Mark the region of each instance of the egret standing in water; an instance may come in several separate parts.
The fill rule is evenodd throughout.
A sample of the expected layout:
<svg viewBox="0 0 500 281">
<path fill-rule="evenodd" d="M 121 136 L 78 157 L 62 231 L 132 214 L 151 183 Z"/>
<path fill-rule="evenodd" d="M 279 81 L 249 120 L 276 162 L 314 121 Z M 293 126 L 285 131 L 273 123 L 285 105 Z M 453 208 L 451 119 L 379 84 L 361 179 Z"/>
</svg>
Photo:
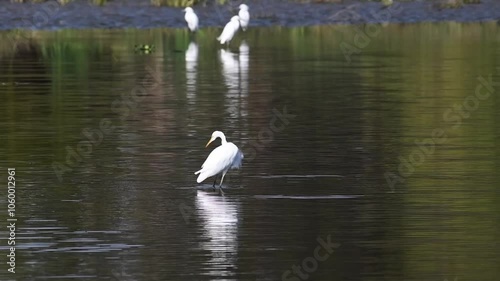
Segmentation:
<svg viewBox="0 0 500 281">
<path fill-rule="evenodd" d="M 214 149 L 209 155 L 206 160 L 202 165 L 200 170 L 193 174 L 199 174 L 197 181 L 199 184 L 209 177 L 216 176 L 214 182 L 213 187 L 215 188 L 216 179 L 219 174 L 222 174 L 222 177 L 219 186 L 222 190 L 222 185 L 225 174 L 227 173 L 229 169 L 240 169 L 242 160 L 244 158 L 243 154 L 236 145 L 231 142 L 227 142 L 225 136 L 222 132 L 218 131 L 214 131 L 211 137 L 206 146 L 207 147 L 210 143 L 218 138 L 221 138 L 221 145 Z"/>
<path fill-rule="evenodd" d="M 233 16 L 230 21 L 225 26 L 221 34 L 217 39 L 222 44 L 228 43 L 226 44 L 229 45 L 229 43 L 232 39 L 238 30 L 240 25 L 239 16 Z"/>
<path fill-rule="evenodd" d="M 238 15 L 240 20 L 240 24 L 243 31 L 246 31 L 247 27 L 249 23 L 250 17 L 249 10 L 248 12 L 249 7 L 245 4 L 241 4 L 239 7 L 239 13 Z"/>
<path fill-rule="evenodd" d="M 194 11 L 191 7 L 187 7 L 183 10 L 185 13 L 185 19 L 191 32 L 195 32 L 198 28 L 198 23 L 199 21 L 197 16 Z"/>
</svg>

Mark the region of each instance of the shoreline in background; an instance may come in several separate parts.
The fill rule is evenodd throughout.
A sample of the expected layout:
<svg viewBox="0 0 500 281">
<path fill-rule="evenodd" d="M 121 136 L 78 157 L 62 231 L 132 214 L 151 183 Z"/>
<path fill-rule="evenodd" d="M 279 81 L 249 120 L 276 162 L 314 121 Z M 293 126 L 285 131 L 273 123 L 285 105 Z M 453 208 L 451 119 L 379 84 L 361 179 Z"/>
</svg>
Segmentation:
<svg viewBox="0 0 500 281">
<path fill-rule="evenodd" d="M 393 23 L 442 22 L 450 21 L 463 22 L 477 22 L 498 21 L 500 17 L 500 1 L 484 0 L 477 4 L 465 4 L 457 8 L 443 8 L 440 1 L 427 1 L 395 2 L 390 6 L 385 6 L 380 2 L 346 1 L 342 3 L 303 3 L 280 1 L 249 0 L 244 2 L 250 6 L 251 19 L 250 27 L 282 26 L 288 27 L 336 24 Z M 0 2 L 0 30 L 10 30 L 17 29 L 40 30 L 76 29 L 100 28 L 104 29 L 115 28 L 182 28 L 186 27 L 181 8 L 153 6 L 149 0 L 141 0 L 133 2 L 126 2 L 122 0 L 111 1 L 102 6 L 94 5 L 85 0 L 76 0 L 65 5 L 61 5 L 55 1 L 51 0 L 43 3 L 20 3 Z M 237 13 L 239 4 L 244 1 L 230 1 L 224 5 L 216 5 L 213 0 L 204 5 L 193 6 L 200 19 L 200 27 L 224 26 L 232 15 Z"/>
</svg>

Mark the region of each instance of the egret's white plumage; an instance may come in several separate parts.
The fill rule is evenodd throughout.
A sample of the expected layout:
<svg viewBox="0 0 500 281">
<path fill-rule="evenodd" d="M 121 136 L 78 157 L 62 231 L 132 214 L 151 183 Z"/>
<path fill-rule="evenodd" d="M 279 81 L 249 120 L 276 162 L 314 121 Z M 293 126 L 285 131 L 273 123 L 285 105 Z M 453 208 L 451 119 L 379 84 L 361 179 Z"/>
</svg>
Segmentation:
<svg viewBox="0 0 500 281">
<path fill-rule="evenodd" d="M 184 17 L 188 25 L 188 27 L 192 33 L 198 29 L 198 23 L 199 21 L 197 16 L 194 11 L 191 7 L 188 7 L 184 9 L 185 15 Z"/>
<path fill-rule="evenodd" d="M 238 30 L 240 25 L 239 16 L 233 16 L 230 21 L 225 26 L 221 34 L 217 39 L 222 44 L 229 43 L 232 39 Z"/>
<path fill-rule="evenodd" d="M 200 170 L 194 173 L 199 175 L 196 182 L 200 183 L 209 177 L 215 176 L 221 174 L 222 174 L 220 185 L 221 186 L 225 175 L 229 169 L 237 169 L 241 167 L 241 162 L 244 157 L 242 152 L 238 148 L 238 147 L 231 142 L 227 142 L 225 136 L 222 132 L 218 131 L 214 131 L 207 145 L 207 146 L 213 141 L 218 138 L 221 138 L 221 145 L 214 149 L 210 154 L 202 165 Z"/>
<path fill-rule="evenodd" d="M 238 14 L 240 22 L 241 27 L 243 31 L 245 31 L 249 23 L 250 17 L 249 10 L 248 12 L 249 8 L 246 4 L 241 4 L 239 7 L 239 14 Z"/>
</svg>

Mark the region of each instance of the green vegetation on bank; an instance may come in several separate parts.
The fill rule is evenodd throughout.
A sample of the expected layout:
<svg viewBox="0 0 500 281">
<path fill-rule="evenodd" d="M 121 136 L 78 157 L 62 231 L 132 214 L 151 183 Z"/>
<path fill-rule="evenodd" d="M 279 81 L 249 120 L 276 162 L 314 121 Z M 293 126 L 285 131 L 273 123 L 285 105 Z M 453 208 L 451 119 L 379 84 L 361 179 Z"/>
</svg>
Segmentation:
<svg viewBox="0 0 500 281">
<path fill-rule="evenodd" d="M 206 5 L 209 0 L 150 0 L 151 4 L 155 6 L 160 6 L 183 7 L 194 6 L 199 4 Z M 433 2 L 437 8 L 459 8 L 464 5 L 471 4 L 477 4 L 481 3 L 481 0 L 427 0 L 427 2 Z M 314 3 L 343 3 L 343 0 L 288 0 L 293 2 Z M 361 0 L 361 2 L 380 2 L 386 6 L 393 5 L 394 1 L 399 2 L 410 2 L 416 0 Z M 49 1 L 47 0 L 11 0 L 11 2 L 20 3 L 24 3 L 28 2 L 39 3 Z M 101 6 L 106 4 L 109 0 L 89 0 L 89 2 L 95 5 Z M 58 4 L 64 5 L 69 3 L 74 0 L 57 0 Z M 210 0 L 221 5 L 226 4 L 229 0 Z"/>
<path fill-rule="evenodd" d="M 206 4 L 207 0 L 149 0 L 153 6 L 164 6 L 179 7 L 183 7 L 194 6 L 200 4 Z M 47 0 L 11 0 L 11 2 L 16 3 L 29 3 L 27 2 L 36 3 L 41 3 L 49 1 Z M 95 5 L 101 6 L 106 4 L 110 0 L 89 0 L 89 2 Z M 62 5 L 66 5 L 74 0 L 55 0 Z M 218 4 L 222 5 L 228 2 L 228 0 L 213 0 Z"/>
</svg>

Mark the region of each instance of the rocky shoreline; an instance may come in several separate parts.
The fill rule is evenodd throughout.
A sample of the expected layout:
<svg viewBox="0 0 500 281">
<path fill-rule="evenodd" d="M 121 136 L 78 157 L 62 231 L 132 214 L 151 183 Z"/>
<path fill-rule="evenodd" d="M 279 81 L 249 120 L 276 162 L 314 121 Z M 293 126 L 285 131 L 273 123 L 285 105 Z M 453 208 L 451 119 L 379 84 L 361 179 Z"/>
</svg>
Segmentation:
<svg viewBox="0 0 500 281">
<path fill-rule="evenodd" d="M 500 1 L 490 0 L 483 0 L 478 4 L 466 4 L 457 8 L 443 8 L 438 1 L 427 1 L 395 2 L 390 6 L 386 7 L 381 2 L 346 1 L 339 3 L 304 3 L 289 1 L 249 0 L 244 2 L 250 6 L 251 18 L 250 27 L 269 26 L 304 26 L 334 24 L 378 23 L 386 22 L 397 23 L 440 22 L 445 21 L 468 22 L 475 22 L 498 21 L 500 17 Z M 53 30 L 59 29 L 110 28 L 158 28 L 162 27 L 181 28 L 186 27 L 181 8 L 165 7 L 155 7 L 148 0 L 131 1 L 121 0 L 111 1 L 102 6 L 96 6 L 85 0 L 76 0 L 64 5 L 52 0 L 42 3 L 12 3 L 4 0 L 0 2 L 0 30 L 22 29 Z M 237 12 L 237 7 L 243 1 L 230 1 L 224 5 L 217 5 L 214 1 L 210 1 L 205 5 L 198 5 L 194 8 L 200 19 L 200 27 L 223 26 L 231 16 Z"/>
</svg>

